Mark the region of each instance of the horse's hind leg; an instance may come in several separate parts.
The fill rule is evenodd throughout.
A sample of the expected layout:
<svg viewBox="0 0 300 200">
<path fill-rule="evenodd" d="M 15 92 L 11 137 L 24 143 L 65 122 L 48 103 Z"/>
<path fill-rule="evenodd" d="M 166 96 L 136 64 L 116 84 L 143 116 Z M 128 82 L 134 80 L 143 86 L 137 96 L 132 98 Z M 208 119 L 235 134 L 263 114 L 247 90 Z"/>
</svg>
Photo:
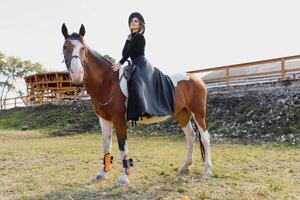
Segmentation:
<svg viewBox="0 0 300 200">
<path fill-rule="evenodd" d="M 200 114 L 194 114 L 194 118 L 195 120 L 201 135 L 201 141 L 204 147 L 205 153 L 205 171 L 203 177 L 203 178 L 208 179 L 212 176 L 212 165 L 210 151 L 210 136 L 208 132 L 205 119 L 205 114 L 204 116 Z"/>
<path fill-rule="evenodd" d="M 186 160 L 184 164 L 181 169 L 181 172 L 186 173 L 190 172 L 189 171 L 189 167 L 193 164 L 193 154 L 194 144 L 196 136 L 196 134 L 193 129 L 190 120 L 186 126 L 182 128 L 185 134 L 185 137 L 187 142 L 188 150 Z"/>
<path fill-rule="evenodd" d="M 100 170 L 96 178 L 98 180 L 103 180 L 107 179 L 106 173 L 110 170 L 111 158 L 112 137 L 112 133 L 113 123 L 110 121 L 104 120 L 103 118 L 99 117 L 99 121 L 101 126 L 102 133 L 103 147 L 103 156 L 104 154 L 103 161 L 103 165 Z"/>
<path fill-rule="evenodd" d="M 182 129 L 184 132 L 187 143 L 187 146 L 188 148 L 186 160 L 184 164 L 181 169 L 182 174 L 183 173 L 187 173 L 189 172 L 189 168 L 193 163 L 193 155 L 194 143 L 196 136 L 196 135 L 192 127 L 190 120 L 191 113 L 185 109 L 181 110 L 176 116 L 176 117 L 180 124 Z"/>
</svg>

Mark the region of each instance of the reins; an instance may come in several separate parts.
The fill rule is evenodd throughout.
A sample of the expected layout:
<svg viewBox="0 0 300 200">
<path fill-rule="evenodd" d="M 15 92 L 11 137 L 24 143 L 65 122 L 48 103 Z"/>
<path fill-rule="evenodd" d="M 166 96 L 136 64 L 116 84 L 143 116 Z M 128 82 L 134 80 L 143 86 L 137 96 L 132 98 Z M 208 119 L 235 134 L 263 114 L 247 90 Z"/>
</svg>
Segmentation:
<svg viewBox="0 0 300 200">
<path fill-rule="evenodd" d="M 98 102 L 98 104 L 102 106 L 106 106 L 106 105 L 110 104 L 113 99 L 114 95 L 115 96 L 117 88 L 117 85 L 116 85 L 113 92 L 112 93 L 112 94 L 105 103 Z M 124 76 L 124 70 L 120 78 L 119 79 L 118 83 L 119 85 L 121 81 Z"/>
<path fill-rule="evenodd" d="M 104 106 L 110 104 L 112 100 L 115 95 L 117 89 L 117 85 L 116 85 L 112 94 L 105 103 L 98 102 L 99 105 Z M 125 70 L 124 70 L 121 76 L 118 81 L 118 85 L 120 85 L 120 83 L 123 77 L 124 79 L 125 75 Z M 132 65 L 130 61 L 128 60 L 125 61 L 128 62 L 129 67 L 131 65 Z"/>
<path fill-rule="evenodd" d="M 121 76 L 118 81 L 118 84 L 115 86 L 113 91 L 111 95 L 108 99 L 108 100 L 103 103 L 102 102 L 98 102 L 98 103 L 100 106 L 104 106 L 109 105 L 112 101 L 116 93 L 117 87 L 117 85 L 120 85 L 120 83 L 125 74 L 125 70 L 124 70 Z M 62 62 L 62 63 L 65 62 L 67 66 L 68 69 L 70 69 L 71 62 L 73 58 L 81 59 L 80 60 L 83 66 L 84 70 L 84 77 L 88 76 L 87 75 L 85 67 L 86 67 L 86 63 L 83 61 L 79 55 L 73 55 L 70 59 L 69 61 L 65 59 Z M 127 61 L 130 66 L 131 64 L 132 63 L 128 60 L 125 60 Z M 108 61 L 104 56 L 103 58 Z"/>
</svg>

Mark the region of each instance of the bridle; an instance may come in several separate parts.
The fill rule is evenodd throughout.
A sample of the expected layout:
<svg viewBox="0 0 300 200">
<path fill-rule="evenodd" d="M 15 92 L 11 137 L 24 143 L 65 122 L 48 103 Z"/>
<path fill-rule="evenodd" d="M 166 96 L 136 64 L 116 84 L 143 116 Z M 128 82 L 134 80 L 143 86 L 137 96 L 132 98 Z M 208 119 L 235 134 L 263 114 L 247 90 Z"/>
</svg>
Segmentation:
<svg viewBox="0 0 300 200">
<path fill-rule="evenodd" d="M 66 58 L 61 62 L 63 63 L 64 61 L 67 66 L 68 72 L 70 69 L 70 67 L 72 59 L 75 58 L 80 59 L 81 63 L 84 69 L 85 67 L 85 63 L 81 58 L 79 55 L 74 55 L 69 59 L 71 60 L 67 60 Z M 66 57 L 65 54 L 64 57 Z"/>
<path fill-rule="evenodd" d="M 84 73 L 84 79 L 85 81 L 87 76 L 86 69 L 86 64 L 82 58 L 78 55 L 74 55 L 69 59 L 71 60 L 67 60 L 65 54 L 64 55 L 64 60 L 63 59 L 62 63 L 65 62 L 65 63 L 67 66 L 68 72 L 69 70 L 70 72 L 71 62 L 73 58 L 78 59 L 80 60 L 83 67 Z M 115 96 L 117 89 L 117 84 L 113 91 L 111 95 L 104 103 L 99 102 L 97 103 L 101 106 L 105 106 L 111 103 L 113 99 L 114 95 Z M 119 86 L 120 84 L 120 83 L 122 79 L 123 77 L 124 79 L 125 70 L 124 70 L 121 76 L 118 81 Z"/>
</svg>

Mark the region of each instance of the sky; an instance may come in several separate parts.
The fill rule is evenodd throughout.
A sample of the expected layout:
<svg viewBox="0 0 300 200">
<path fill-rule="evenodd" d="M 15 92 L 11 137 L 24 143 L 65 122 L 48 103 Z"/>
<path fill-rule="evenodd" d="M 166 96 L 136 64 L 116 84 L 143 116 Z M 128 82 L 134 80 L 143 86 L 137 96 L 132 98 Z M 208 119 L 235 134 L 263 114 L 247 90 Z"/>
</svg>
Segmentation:
<svg viewBox="0 0 300 200">
<path fill-rule="evenodd" d="M 146 28 L 145 36 L 146 40 L 146 56 L 153 65 L 167 74 L 226 65 L 300 54 L 300 14 L 299 9 L 300 2 L 295 0 L 287 0 L 283 1 L 275 0 L 229 0 L 223 1 L 211 0 L 207 1 L 201 0 L 115 0 L 53 0 L 49 1 L 33 0 L 0 0 L 0 51 L 6 54 L 41 63 L 49 71 L 63 71 L 67 69 L 63 63 L 62 48 L 64 39 L 61 33 L 61 26 L 64 21 L 70 32 L 78 32 L 81 24 L 84 24 L 86 30 L 85 41 L 93 49 L 103 55 L 108 54 L 117 60 L 121 59 L 122 49 L 129 31 L 128 24 L 128 16 L 133 12 L 138 11 L 144 16 Z"/>
</svg>

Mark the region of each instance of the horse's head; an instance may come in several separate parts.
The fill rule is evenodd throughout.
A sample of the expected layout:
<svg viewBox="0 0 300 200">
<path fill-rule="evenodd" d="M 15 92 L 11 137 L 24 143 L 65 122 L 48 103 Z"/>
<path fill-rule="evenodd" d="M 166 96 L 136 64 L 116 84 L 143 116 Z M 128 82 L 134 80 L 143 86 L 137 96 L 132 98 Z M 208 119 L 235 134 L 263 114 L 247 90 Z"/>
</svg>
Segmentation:
<svg viewBox="0 0 300 200">
<path fill-rule="evenodd" d="M 63 22 L 62 29 L 62 33 L 65 39 L 65 41 L 63 47 L 64 60 L 67 68 L 69 72 L 71 79 L 76 82 L 80 82 L 83 81 L 84 73 L 84 65 L 86 57 L 86 48 L 84 42 L 83 37 L 85 34 L 85 29 L 83 25 L 81 25 L 79 32 L 80 33 L 73 33 L 69 36 L 68 30 L 65 24 Z"/>
</svg>

